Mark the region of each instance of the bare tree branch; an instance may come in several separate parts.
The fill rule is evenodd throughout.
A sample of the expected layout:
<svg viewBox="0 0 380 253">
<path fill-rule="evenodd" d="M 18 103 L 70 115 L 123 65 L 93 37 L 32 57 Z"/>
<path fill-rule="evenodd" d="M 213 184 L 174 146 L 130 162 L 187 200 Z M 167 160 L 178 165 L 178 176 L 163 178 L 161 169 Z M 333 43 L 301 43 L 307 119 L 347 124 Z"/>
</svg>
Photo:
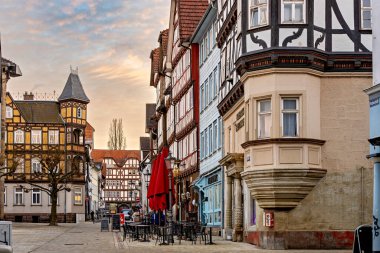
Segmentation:
<svg viewBox="0 0 380 253">
<path fill-rule="evenodd" d="M 114 118 L 111 122 L 109 130 L 109 136 L 108 145 L 109 149 L 114 150 L 121 150 L 126 148 L 126 138 L 124 134 L 123 126 L 123 122 L 121 118 L 118 119 Z"/>
</svg>

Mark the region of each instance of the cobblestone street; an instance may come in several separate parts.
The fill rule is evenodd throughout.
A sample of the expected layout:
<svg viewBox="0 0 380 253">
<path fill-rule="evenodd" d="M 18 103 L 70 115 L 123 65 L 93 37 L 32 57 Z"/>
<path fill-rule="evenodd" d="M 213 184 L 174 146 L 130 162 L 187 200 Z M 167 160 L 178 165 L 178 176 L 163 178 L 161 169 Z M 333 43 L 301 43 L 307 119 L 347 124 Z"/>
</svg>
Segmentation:
<svg viewBox="0 0 380 253">
<path fill-rule="evenodd" d="M 116 231 L 112 232 L 100 232 L 100 223 L 94 224 L 87 222 L 76 224 L 61 224 L 57 227 L 50 227 L 45 224 L 17 223 L 13 223 L 13 245 L 14 253 L 25 253 L 34 252 L 38 253 L 55 252 L 68 252 L 72 253 L 81 252 L 121 252 L 142 253 L 147 252 L 151 253 L 158 252 L 205 252 L 209 253 L 220 252 L 247 252 L 270 253 L 274 252 L 279 253 L 285 252 L 294 253 L 306 252 L 315 253 L 323 252 L 336 253 L 349 253 L 349 250 L 333 250 L 329 251 L 323 250 L 289 250 L 285 251 L 279 250 L 274 251 L 268 250 L 261 250 L 252 245 L 245 243 L 235 243 L 228 241 L 224 241 L 219 237 L 213 237 L 216 245 L 207 245 L 199 244 L 199 240 L 195 246 L 187 241 L 182 241 L 180 246 L 177 241 L 174 245 L 166 246 L 155 246 L 155 240 L 147 242 L 128 241 L 130 240 L 123 241 L 120 233 Z"/>
</svg>

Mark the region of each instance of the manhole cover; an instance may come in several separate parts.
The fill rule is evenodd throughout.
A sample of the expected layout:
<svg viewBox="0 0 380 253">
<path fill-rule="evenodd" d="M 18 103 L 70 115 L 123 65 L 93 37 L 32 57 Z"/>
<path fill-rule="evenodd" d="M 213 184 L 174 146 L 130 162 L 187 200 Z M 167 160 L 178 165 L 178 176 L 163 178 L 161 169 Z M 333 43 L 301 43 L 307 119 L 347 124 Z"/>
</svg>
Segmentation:
<svg viewBox="0 0 380 253">
<path fill-rule="evenodd" d="M 85 245 L 82 243 L 65 243 L 67 244 L 63 244 L 66 245 Z"/>
</svg>

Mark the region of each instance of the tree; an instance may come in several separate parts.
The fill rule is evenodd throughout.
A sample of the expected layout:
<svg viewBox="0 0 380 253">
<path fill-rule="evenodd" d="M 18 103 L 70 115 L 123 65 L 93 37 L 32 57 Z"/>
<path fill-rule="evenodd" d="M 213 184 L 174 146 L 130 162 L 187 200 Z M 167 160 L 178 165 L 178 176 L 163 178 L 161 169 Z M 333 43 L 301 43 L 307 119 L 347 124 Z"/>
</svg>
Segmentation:
<svg viewBox="0 0 380 253">
<path fill-rule="evenodd" d="M 41 166 L 39 169 L 33 172 L 33 178 L 28 178 L 24 177 L 25 182 L 32 186 L 32 188 L 37 188 L 46 193 L 50 196 L 51 202 L 51 213 L 49 223 L 50 226 L 57 226 L 57 200 L 58 192 L 66 190 L 67 191 L 72 190 L 66 184 L 71 181 L 75 175 L 78 175 L 80 171 L 79 161 L 74 158 L 74 160 L 66 161 L 67 164 L 71 164 L 70 169 L 63 170 L 59 168 L 60 162 L 64 160 L 64 153 L 61 151 L 52 151 L 50 150 L 45 153 L 41 154 L 40 162 Z M 46 183 L 36 183 L 36 179 Z M 21 186 L 26 191 L 32 190 Z"/>
<path fill-rule="evenodd" d="M 114 150 L 121 150 L 126 148 L 126 138 L 124 135 L 123 126 L 123 122 L 121 118 L 118 119 L 114 118 L 111 123 L 110 125 L 109 132 L 109 138 L 108 145 L 109 149 Z"/>
</svg>

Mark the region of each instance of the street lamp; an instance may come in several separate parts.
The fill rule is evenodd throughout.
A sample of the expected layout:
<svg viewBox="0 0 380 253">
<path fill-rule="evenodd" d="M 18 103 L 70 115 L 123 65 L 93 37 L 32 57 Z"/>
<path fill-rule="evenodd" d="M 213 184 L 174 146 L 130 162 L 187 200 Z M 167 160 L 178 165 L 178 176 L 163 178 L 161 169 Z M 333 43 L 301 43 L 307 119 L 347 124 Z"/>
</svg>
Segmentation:
<svg viewBox="0 0 380 253">
<path fill-rule="evenodd" d="M 149 212 L 149 206 L 147 192 L 148 194 L 148 189 L 150 181 L 151 174 L 150 170 L 151 169 L 147 166 L 144 173 L 144 179 L 146 187 L 146 213 L 148 216 Z"/>
<path fill-rule="evenodd" d="M 169 182 L 169 203 L 167 215 L 169 226 L 169 230 L 170 240 L 173 241 L 173 235 L 172 230 L 173 232 L 172 225 L 173 220 L 172 213 L 172 192 L 173 174 L 173 170 L 177 163 L 177 159 L 176 158 L 172 156 L 171 152 L 169 152 L 169 154 L 165 159 L 165 163 L 169 173 L 168 172 Z"/>
</svg>

